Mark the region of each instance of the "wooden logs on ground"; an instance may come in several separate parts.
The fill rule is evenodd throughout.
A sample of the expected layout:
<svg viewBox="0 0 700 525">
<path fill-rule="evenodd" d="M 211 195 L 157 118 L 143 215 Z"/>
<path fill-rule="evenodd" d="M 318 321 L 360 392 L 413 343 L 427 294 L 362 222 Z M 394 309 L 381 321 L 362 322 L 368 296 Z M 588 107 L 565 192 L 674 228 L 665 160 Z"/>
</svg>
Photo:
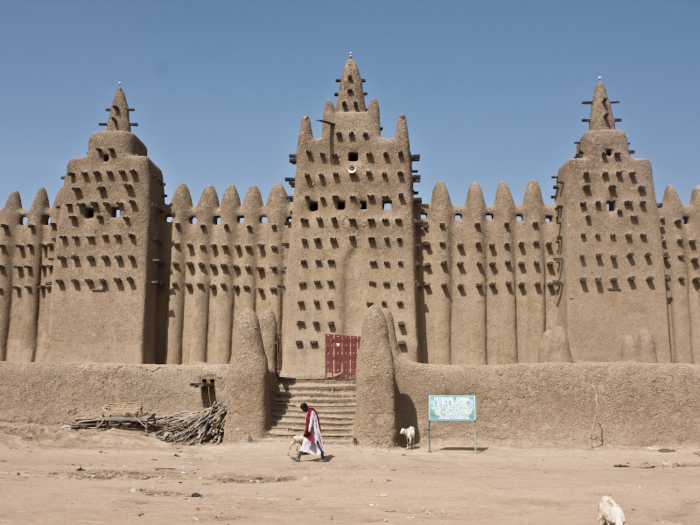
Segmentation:
<svg viewBox="0 0 700 525">
<path fill-rule="evenodd" d="M 72 430 L 95 428 L 100 429 L 116 428 L 135 429 L 144 429 L 151 432 L 152 436 L 160 438 L 167 442 L 188 445 L 201 444 L 210 442 L 217 443 L 222 442 L 227 410 L 226 405 L 214 403 L 211 407 L 200 411 L 192 412 L 182 412 L 168 416 L 155 416 L 155 414 L 146 414 L 138 417 L 124 416 L 115 416 L 92 418 L 77 418 L 68 424 Z"/>
</svg>

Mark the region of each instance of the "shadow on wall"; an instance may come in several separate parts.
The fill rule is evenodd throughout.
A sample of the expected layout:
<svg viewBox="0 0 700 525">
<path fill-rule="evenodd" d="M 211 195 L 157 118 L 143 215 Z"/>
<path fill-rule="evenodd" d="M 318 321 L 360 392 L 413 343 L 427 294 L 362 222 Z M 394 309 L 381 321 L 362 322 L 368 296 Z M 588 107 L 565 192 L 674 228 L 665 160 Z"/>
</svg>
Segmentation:
<svg viewBox="0 0 700 525">
<path fill-rule="evenodd" d="M 420 431 L 417 424 L 418 419 L 415 404 L 411 397 L 407 394 L 400 394 L 397 388 L 396 397 L 396 424 L 398 429 L 414 426 L 415 432 L 414 443 L 420 443 Z"/>
</svg>

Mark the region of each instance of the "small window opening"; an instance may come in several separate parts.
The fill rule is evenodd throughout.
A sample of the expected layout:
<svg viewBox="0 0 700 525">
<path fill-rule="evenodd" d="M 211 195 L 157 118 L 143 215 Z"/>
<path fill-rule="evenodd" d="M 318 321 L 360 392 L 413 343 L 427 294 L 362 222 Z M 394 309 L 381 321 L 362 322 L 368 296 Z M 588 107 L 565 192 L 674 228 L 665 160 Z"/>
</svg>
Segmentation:
<svg viewBox="0 0 700 525">
<path fill-rule="evenodd" d="M 493 218 L 493 214 L 486 214 L 487 221 L 488 220 L 492 220 Z"/>
<path fill-rule="evenodd" d="M 610 211 L 614 211 L 615 209 L 615 201 L 607 201 L 607 210 Z"/>
<path fill-rule="evenodd" d="M 427 213 L 423 212 L 422 211 L 420 215 L 421 219 L 427 219 L 428 216 Z"/>
<path fill-rule="evenodd" d="M 612 156 L 612 149 L 606 149 L 605 151 L 607 156 Z"/>
<path fill-rule="evenodd" d="M 108 154 L 104 154 L 103 157 L 103 161 L 106 162 L 109 160 L 109 156 Z"/>
<path fill-rule="evenodd" d="M 356 152 L 349 152 L 348 155 L 348 160 L 351 161 L 358 161 L 359 157 L 358 153 Z"/>
<path fill-rule="evenodd" d="M 93 208 L 88 207 L 84 208 L 84 217 L 87 218 L 94 218 L 95 214 L 95 212 L 94 208 Z"/>
<path fill-rule="evenodd" d="M 317 211 L 318 209 L 318 201 L 309 201 L 309 210 L 312 211 Z"/>
<path fill-rule="evenodd" d="M 40 224 L 45 225 L 50 225 L 51 223 L 50 217 L 47 215 L 42 215 L 40 218 Z"/>
<path fill-rule="evenodd" d="M 114 217 L 121 217 L 121 210 L 118 208 L 112 208 L 111 211 L 111 216 Z"/>
<path fill-rule="evenodd" d="M 683 218 L 683 222 L 684 224 L 688 224 L 689 218 L 689 216 L 684 216 Z"/>
<path fill-rule="evenodd" d="M 197 224 L 197 217 L 193 216 L 189 218 L 189 223 L 192 224 Z"/>
<path fill-rule="evenodd" d="M 265 216 L 261 216 L 260 218 L 260 222 L 264 224 L 268 222 L 268 218 Z"/>
<path fill-rule="evenodd" d="M 455 220 L 462 220 L 462 215 L 460 214 L 455 214 L 455 217 L 454 215 Z"/>
<path fill-rule="evenodd" d="M 168 215 L 167 217 L 166 215 L 166 222 L 168 223 L 172 223 L 173 219 L 173 216 L 172 215 Z"/>
<path fill-rule="evenodd" d="M 284 224 L 288 226 L 291 226 L 292 218 L 291 216 L 287 217 L 286 216 Z"/>
<path fill-rule="evenodd" d="M 213 219 L 213 224 L 218 225 L 222 224 L 221 223 L 221 217 L 219 216 L 214 216 Z"/>
<path fill-rule="evenodd" d="M 345 201 L 341 200 L 337 200 L 335 203 L 336 207 L 336 209 L 341 210 L 345 209 Z"/>
<path fill-rule="evenodd" d="M 22 218 L 21 216 L 20 223 L 23 225 L 27 225 L 28 223 L 28 218 L 25 216 L 23 216 Z"/>
<path fill-rule="evenodd" d="M 237 222 L 240 224 L 244 223 L 244 215 L 243 217 L 242 215 L 237 217 Z"/>
<path fill-rule="evenodd" d="M 550 222 L 552 221 L 553 216 L 549 215 L 545 216 L 545 222 L 549 223 Z"/>
<path fill-rule="evenodd" d="M 363 209 L 367 209 L 367 201 L 363 201 L 361 200 L 359 204 L 360 204 L 360 209 L 365 210 Z"/>
<path fill-rule="evenodd" d="M 519 214 L 517 215 L 516 216 L 516 220 L 517 222 L 521 222 L 523 220 L 523 216 Z"/>
<path fill-rule="evenodd" d="M 392 210 L 392 202 L 389 200 L 383 202 L 383 210 L 386 211 Z"/>
</svg>

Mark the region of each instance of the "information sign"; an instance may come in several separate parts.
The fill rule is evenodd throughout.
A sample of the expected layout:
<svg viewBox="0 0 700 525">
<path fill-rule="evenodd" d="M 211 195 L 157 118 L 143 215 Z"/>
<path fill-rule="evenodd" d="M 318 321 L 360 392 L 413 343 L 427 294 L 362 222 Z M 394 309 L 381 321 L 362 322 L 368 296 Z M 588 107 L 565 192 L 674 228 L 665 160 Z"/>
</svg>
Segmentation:
<svg viewBox="0 0 700 525">
<path fill-rule="evenodd" d="M 475 396 L 429 396 L 429 421 L 476 421 Z"/>
<path fill-rule="evenodd" d="M 429 396 L 429 452 L 431 452 L 431 426 L 432 422 L 474 422 L 474 450 L 478 453 L 477 444 L 476 419 L 476 411 L 475 396 Z"/>
</svg>

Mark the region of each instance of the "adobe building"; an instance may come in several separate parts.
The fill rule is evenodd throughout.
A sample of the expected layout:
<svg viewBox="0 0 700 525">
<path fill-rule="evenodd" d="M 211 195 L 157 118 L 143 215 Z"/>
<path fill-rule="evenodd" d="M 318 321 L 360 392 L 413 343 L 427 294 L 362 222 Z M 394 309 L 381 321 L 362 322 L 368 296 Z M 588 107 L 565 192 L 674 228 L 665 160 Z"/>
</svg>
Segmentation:
<svg viewBox="0 0 700 525">
<path fill-rule="evenodd" d="M 234 321 L 249 307 L 278 327 L 264 349 L 283 377 L 321 378 L 340 369 L 328 366 L 328 356 L 339 337 L 356 352 L 368 307 L 379 306 L 392 314 L 398 350 L 410 361 L 432 364 L 484 365 L 560 361 L 700 363 L 700 271 L 697 241 L 700 237 L 700 186 L 685 207 L 671 186 L 657 203 L 649 161 L 632 157 L 625 132 L 617 130 L 612 105 L 601 82 L 595 88 L 590 108 L 589 129 L 577 144 L 575 154 L 554 177 L 554 203 L 545 205 L 537 182 L 530 181 L 521 205 L 516 205 L 506 183 L 500 183 L 493 205 L 486 205 L 479 185 L 473 182 L 463 204 L 453 204 L 444 183 L 436 184 L 429 204 L 416 197 L 418 155 L 411 151 L 406 117 L 401 114 L 392 137 L 384 137 L 376 99 L 366 105 L 364 81 L 352 57 L 343 68 L 335 104 L 326 102 L 321 135 L 314 138 L 309 116 L 302 118 L 296 153 L 289 156 L 296 175 L 287 180 L 295 193 L 290 197 L 280 183 L 274 186 L 265 202 L 255 185 L 242 198 L 234 186 L 227 187 L 221 199 L 210 185 L 195 205 L 185 184 L 178 187 L 167 205 L 162 173 L 148 157 L 146 148 L 131 131 L 130 110 L 121 87 L 113 100 L 105 130 L 91 135 L 86 157 L 69 161 L 64 184 L 51 207 L 45 191 L 40 189 L 30 209 L 23 209 L 18 193 L 12 193 L 0 215 L 0 360 L 20 362 L 230 363 Z"/>
</svg>

